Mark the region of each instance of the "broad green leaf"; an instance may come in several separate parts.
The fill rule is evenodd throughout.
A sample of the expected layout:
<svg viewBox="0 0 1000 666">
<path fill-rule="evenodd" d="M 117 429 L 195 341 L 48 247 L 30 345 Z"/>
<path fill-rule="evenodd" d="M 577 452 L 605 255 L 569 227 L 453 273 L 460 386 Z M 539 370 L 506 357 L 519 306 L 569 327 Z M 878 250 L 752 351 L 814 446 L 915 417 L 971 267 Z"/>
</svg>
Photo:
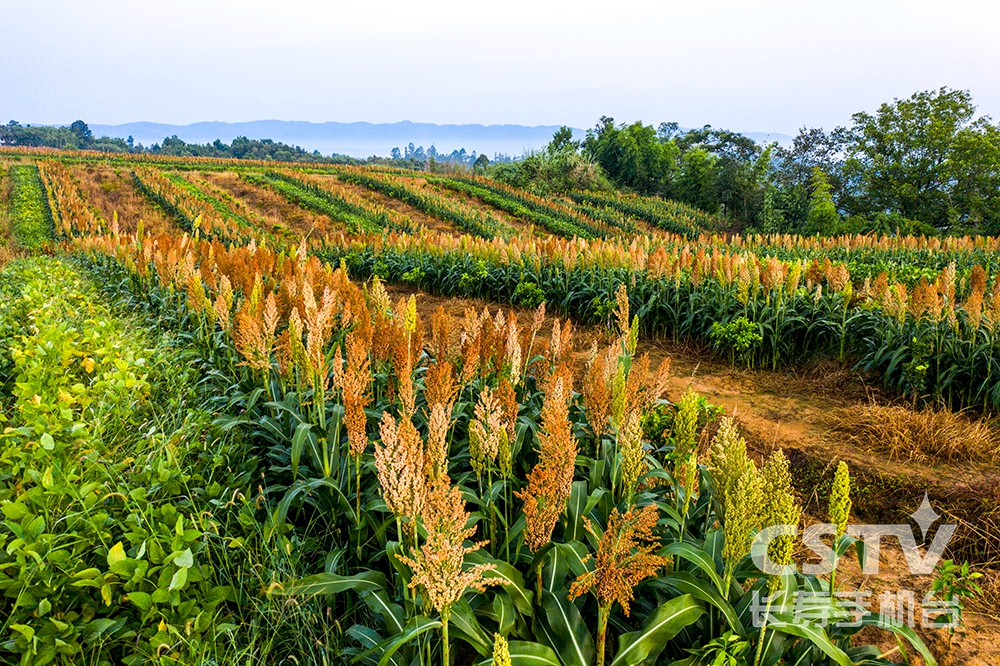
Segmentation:
<svg viewBox="0 0 1000 666">
<path fill-rule="evenodd" d="M 510 594 L 515 607 L 521 614 L 529 617 L 533 615 L 533 597 L 526 589 L 522 574 L 509 563 L 493 559 L 485 555 L 480 551 L 467 554 L 466 559 L 469 563 L 476 564 L 490 563 L 495 565 L 495 569 L 487 571 L 483 574 L 485 578 L 497 578 L 502 580 L 504 589 Z"/>
<path fill-rule="evenodd" d="M 394 635 L 400 633 L 403 629 L 404 625 L 405 615 L 403 608 L 390 600 L 384 589 L 365 590 L 360 594 L 361 598 L 372 611 L 383 618 L 388 628 Z"/>
<path fill-rule="evenodd" d="M 505 637 L 509 634 L 515 623 L 514 608 L 510 596 L 502 591 L 494 595 L 493 606 L 493 611 L 497 621 L 498 627 L 498 632 Z"/>
<path fill-rule="evenodd" d="M 186 568 L 193 566 L 194 562 L 193 554 L 191 549 L 186 549 L 178 555 L 173 561 L 176 566 Z"/>
<path fill-rule="evenodd" d="M 378 663 L 378 666 L 385 666 L 396 652 L 406 644 L 417 637 L 430 630 L 441 627 L 442 623 L 437 620 L 432 620 L 422 615 L 414 617 L 408 622 L 403 631 L 397 636 L 388 641 L 384 642 L 376 647 L 383 650 L 382 656 Z"/>
<path fill-rule="evenodd" d="M 841 666 L 853 666 L 853 663 L 846 653 L 835 645 L 823 628 L 815 624 L 806 622 L 788 615 L 779 613 L 772 615 L 779 621 L 773 625 L 769 624 L 768 629 L 794 636 L 807 639 L 827 655 L 833 661 Z"/>
<path fill-rule="evenodd" d="M 657 656 L 669 642 L 683 629 L 698 620 L 705 612 L 703 605 L 691 595 L 683 595 L 668 601 L 657 608 L 647 619 L 639 631 L 623 634 L 619 639 L 619 647 L 611 666 L 635 666 Z"/>
<path fill-rule="evenodd" d="M 268 591 L 269 594 L 281 596 L 300 595 L 304 596 L 315 595 L 336 594 L 351 590 L 360 592 L 381 590 L 385 588 L 385 578 L 380 572 L 367 571 L 349 576 L 342 576 L 331 573 L 316 574 L 302 579 L 281 584 L 275 582 Z"/>
<path fill-rule="evenodd" d="M 712 582 L 723 596 L 727 596 L 726 592 L 723 588 L 724 583 L 716 570 L 715 563 L 713 559 L 709 554 L 690 543 L 684 542 L 676 542 L 662 549 L 659 554 L 663 556 L 673 555 L 680 557 L 693 563 L 707 575 L 708 575 Z"/>
<path fill-rule="evenodd" d="M 657 587 L 666 587 L 678 594 L 688 594 L 719 609 L 734 632 L 741 637 L 746 636 L 746 631 L 735 609 L 719 592 L 705 581 L 695 578 L 690 572 L 676 571 L 651 581 L 650 584 Z"/>
<path fill-rule="evenodd" d="M 491 655 L 493 647 L 493 641 L 481 627 L 466 599 L 461 599 L 452 606 L 450 622 L 455 635 L 463 639 L 483 656 Z"/>
<path fill-rule="evenodd" d="M 893 633 L 906 639 L 920 654 L 927 666 L 937 666 L 937 662 L 932 654 L 924 643 L 912 628 L 906 625 L 895 621 L 880 614 L 866 614 L 862 619 L 862 624 L 868 626 L 875 626 Z"/>
<path fill-rule="evenodd" d="M 152 606 L 152 602 L 150 594 L 142 592 L 129 592 L 127 595 L 127 599 L 133 603 L 137 607 L 144 612 L 148 611 Z"/>
<path fill-rule="evenodd" d="M 576 606 L 566 598 L 562 590 L 558 595 L 543 589 L 543 606 L 556 648 L 566 666 L 591 666 L 594 656 L 594 642 Z"/>
<path fill-rule="evenodd" d="M 127 558 L 122 542 L 117 542 L 108 552 L 107 559 L 107 563 L 109 567 L 113 566 L 119 563 L 124 562 Z"/>
<path fill-rule="evenodd" d="M 290 449 L 292 473 L 293 477 L 297 477 L 302 453 L 307 439 L 312 436 L 311 433 L 312 424 L 308 423 L 299 423 L 296 428 L 292 438 L 291 449 Z"/>
</svg>

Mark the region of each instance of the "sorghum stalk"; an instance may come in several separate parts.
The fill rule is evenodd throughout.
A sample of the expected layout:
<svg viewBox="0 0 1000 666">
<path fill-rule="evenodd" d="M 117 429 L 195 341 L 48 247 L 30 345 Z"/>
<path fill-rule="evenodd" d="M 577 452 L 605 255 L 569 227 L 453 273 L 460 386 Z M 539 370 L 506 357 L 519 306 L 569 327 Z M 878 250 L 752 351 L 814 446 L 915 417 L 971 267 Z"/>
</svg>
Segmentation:
<svg viewBox="0 0 1000 666">
<path fill-rule="evenodd" d="M 598 615 L 598 629 L 596 645 L 596 657 L 595 666 L 603 666 L 604 662 L 607 629 L 610 612 L 610 604 L 603 604 L 599 604 Z"/>
</svg>

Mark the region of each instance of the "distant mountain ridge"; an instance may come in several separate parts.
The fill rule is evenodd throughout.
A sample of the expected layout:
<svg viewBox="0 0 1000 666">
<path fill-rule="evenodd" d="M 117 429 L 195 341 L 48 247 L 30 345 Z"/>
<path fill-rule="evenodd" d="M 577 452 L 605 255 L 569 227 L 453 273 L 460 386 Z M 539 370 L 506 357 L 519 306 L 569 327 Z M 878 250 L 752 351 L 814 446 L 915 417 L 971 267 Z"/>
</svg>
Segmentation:
<svg viewBox="0 0 1000 666">
<path fill-rule="evenodd" d="M 94 136 L 133 137 L 134 141 L 148 147 L 174 135 L 188 143 L 210 143 L 218 139 L 228 144 L 239 135 L 254 139 L 270 139 L 327 155 L 335 153 L 364 159 L 373 155 L 388 156 L 394 146 L 403 150 L 409 143 L 427 148 L 434 144 L 440 154 L 464 148 L 469 153 L 475 151 L 491 158 L 497 153 L 519 156 L 525 151 L 545 147 L 559 126 L 448 124 L 443 125 L 405 121 L 379 124 L 364 122 L 335 122 L 315 123 L 303 121 L 261 120 L 234 123 L 216 121 L 179 125 L 145 122 L 136 122 L 117 125 L 89 124 Z M 792 142 L 788 135 L 753 132 L 745 135 L 759 141 Z M 583 137 L 585 130 L 573 129 L 578 139 Z"/>
</svg>

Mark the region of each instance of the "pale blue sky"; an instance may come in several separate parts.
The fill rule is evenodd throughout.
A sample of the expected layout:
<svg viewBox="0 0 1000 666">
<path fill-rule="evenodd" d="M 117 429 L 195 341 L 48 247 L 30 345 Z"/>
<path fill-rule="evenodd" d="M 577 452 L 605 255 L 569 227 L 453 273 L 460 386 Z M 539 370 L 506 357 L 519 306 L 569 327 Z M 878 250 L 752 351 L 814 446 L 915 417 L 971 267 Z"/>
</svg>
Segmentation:
<svg viewBox="0 0 1000 666">
<path fill-rule="evenodd" d="M 331 2 L 232 0 L 115 1 L 0 0 L 0 122 L 67 123 L 77 118 L 108 125 L 141 120 L 182 124 L 206 120 L 240 121 L 262 119 L 325 121 L 557 124 L 591 127 L 602 113 L 620 120 L 677 121 L 683 126 L 711 125 L 745 131 L 793 132 L 802 125 L 830 127 L 847 122 L 851 113 L 920 90 L 947 86 L 971 90 L 981 112 L 1000 117 L 1000 3 L 989 1 L 808 0 L 547 2 L 540 0 L 479 1 Z"/>
</svg>

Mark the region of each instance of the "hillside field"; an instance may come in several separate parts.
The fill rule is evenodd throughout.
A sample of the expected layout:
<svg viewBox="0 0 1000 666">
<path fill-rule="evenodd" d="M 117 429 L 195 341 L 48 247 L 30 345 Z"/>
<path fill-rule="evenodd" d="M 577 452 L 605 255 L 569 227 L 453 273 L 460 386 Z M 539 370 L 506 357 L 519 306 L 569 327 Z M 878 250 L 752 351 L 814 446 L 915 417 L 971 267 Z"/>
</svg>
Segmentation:
<svg viewBox="0 0 1000 666">
<path fill-rule="evenodd" d="M 488 664 L 521 666 L 995 664 L 1000 660 L 1000 431 L 1000 238 L 990 237 L 740 235 L 708 213 L 673 201 L 606 190 L 542 195 L 460 169 L 436 173 L 367 166 L 301 164 L 4 148 L 0 161 L 0 664 Z M 948 525 L 956 526 L 937 569 L 915 572 L 899 539 L 883 539 L 880 554 L 850 534 L 847 525 L 898 525 L 912 532 L 922 553 Z M 836 574 L 806 572 L 821 559 L 800 537 L 806 525 L 831 524 L 823 539 Z M 960 609 L 964 632 L 929 626 L 935 600 Z M 900 589 L 914 593 L 913 622 L 886 601 Z M 929 531 L 913 517 L 926 495 L 937 514 Z"/>
</svg>

